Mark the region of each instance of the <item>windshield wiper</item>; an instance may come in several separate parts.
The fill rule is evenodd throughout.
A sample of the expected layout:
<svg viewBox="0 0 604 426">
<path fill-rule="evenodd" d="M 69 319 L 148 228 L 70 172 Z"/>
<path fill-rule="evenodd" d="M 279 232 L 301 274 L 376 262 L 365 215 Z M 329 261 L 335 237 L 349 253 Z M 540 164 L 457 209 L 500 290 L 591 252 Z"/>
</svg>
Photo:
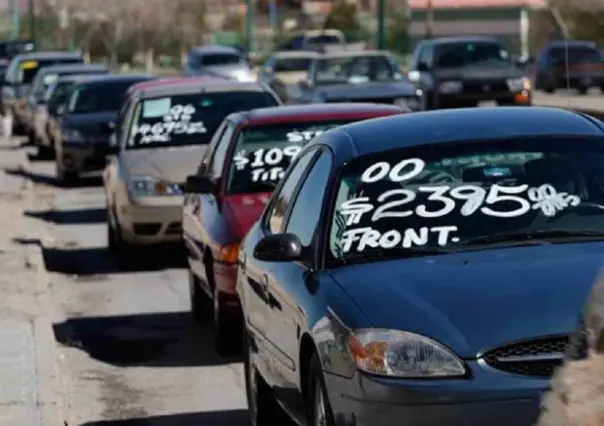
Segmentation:
<svg viewBox="0 0 604 426">
<path fill-rule="evenodd" d="M 459 244 L 462 246 L 512 242 L 520 242 L 528 244 L 545 244 L 551 242 L 548 240 L 587 238 L 604 239 L 604 232 L 587 230 L 557 229 L 545 229 L 541 230 L 533 230 L 515 231 L 483 236 L 463 241 Z"/>
<path fill-rule="evenodd" d="M 389 260 L 399 258 L 407 258 L 424 256 L 449 254 L 453 251 L 444 247 L 426 246 L 418 246 L 414 247 L 406 248 L 375 249 L 371 251 L 354 253 L 346 256 L 338 260 L 342 263 L 347 263 L 360 260 L 364 261 L 381 260 Z"/>
</svg>

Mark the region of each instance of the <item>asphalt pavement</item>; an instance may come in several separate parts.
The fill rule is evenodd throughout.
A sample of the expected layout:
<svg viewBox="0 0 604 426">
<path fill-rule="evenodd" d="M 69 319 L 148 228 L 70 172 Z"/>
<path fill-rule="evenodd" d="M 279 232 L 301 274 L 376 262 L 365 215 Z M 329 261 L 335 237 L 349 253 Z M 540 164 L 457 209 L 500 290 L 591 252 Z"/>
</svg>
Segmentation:
<svg viewBox="0 0 604 426">
<path fill-rule="evenodd" d="M 151 252 L 146 266 L 136 270 L 120 271 L 114 258 L 107 248 L 104 196 L 99 178 L 86 179 L 81 187 L 63 188 L 55 184 L 53 163 L 33 159 L 27 176 L 34 184 L 35 207 L 25 214 L 48 224 L 52 236 L 44 245 L 44 258 L 50 277 L 55 316 L 53 329 L 57 342 L 60 346 L 61 364 L 69 408 L 68 426 L 179 426 L 183 425 L 224 426 L 247 425 L 247 420 L 242 369 L 239 359 L 223 359 L 214 352 L 209 329 L 194 325 L 189 316 L 188 289 L 182 254 L 171 250 Z"/>
<path fill-rule="evenodd" d="M 579 95 L 576 91 L 560 90 L 552 94 L 548 94 L 538 91 L 534 92 L 534 105 L 547 106 L 562 108 L 568 108 L 589 111 L 604 111 L 604 94 L 598 89 L 592 89 L 585 95 Z"/>
</svg>

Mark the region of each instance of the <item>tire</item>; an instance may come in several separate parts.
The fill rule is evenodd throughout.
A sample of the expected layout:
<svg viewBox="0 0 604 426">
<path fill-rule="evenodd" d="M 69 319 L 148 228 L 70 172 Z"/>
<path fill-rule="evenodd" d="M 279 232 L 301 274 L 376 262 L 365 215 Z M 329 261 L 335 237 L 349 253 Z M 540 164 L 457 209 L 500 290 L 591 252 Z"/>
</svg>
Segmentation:
<svg viewBox="0 0 604 426">
<path fill-rule="evenodd" d="M 203 291 L 200 287 L 199 281 L 190 268 L 188 271 L 188 279 L 190 298 L 191 315 L 194 322 L 199 324 L 208 322 L 212 318 L 213 306 L 210 299 Z"/>
<path fill-rule="evenodd" d="M 241 325 L 238 317 L 229 311 L 224 302 L 223 297 L 218 290 L 216 284 L 213 287 L 213 314 L 212 318 L 214 345 L 216 350 L 220 355 L 227 356 L 237 354 L 241 349 Z"/>
<path fill-rule="evenodd" d="M 308 397 L 306 402 L 307 414 L 307 426 L 334 426 L 335 424 L 332 410 L 329 401 L 324 378 L 320 362 L 316 353 L 312 357 L 309 365 L 308 390 L 309 388 Z"/>
<path fill-rule="evenodd" d="M 253 365 L 251 361 L 251 340 L 245 326 L 241 330 L 242 338 L 246 398 L 248 402 L 248 413 L 249 421 L 251 426 L 267 426 L 277 424 L 281 426 L 291 426 L 295 425 L 294 421 L 287 415 L 275 399 L 269 387 Z"/>
</svg>

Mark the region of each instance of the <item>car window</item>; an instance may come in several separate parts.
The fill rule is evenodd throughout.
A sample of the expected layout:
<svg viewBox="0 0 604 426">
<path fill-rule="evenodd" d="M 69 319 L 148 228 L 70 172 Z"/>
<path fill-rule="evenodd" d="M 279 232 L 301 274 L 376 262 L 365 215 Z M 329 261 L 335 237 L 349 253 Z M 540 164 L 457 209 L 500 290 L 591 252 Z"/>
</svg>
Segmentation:
<svg viewBox="0 0 604 426">
<path fill-rule="evenodd" d="M 199 166 L 197 171 L 197 175 L 200 176 L 206 175 L 207 167 L 211 160 L 218 144 L 220 142 L 229 122 L 228 120 L 224 120 L 219 127 L 212 137 L 211 141 L 207 149 L 203 155 Z"/>
<path fill-rule="evenodd" d="M 344 43 L 344 40 L 340 36 L 328 34 L 321 34 L 323 35 L 312 36 L 307 38 L 307 45 L 310 47 L 318 47 L 328 45 L 339 45 Z"/>
<path fill-rule="evenodd" d="M 76 83 L 69 81 L 63 82 L 57 82 L 53 91 L 53 87 L 49 88 L 48 95 L 49 96 L 48 103 L 54 105 L 60 105 L 65 103 L 69 97 L 70 91 Z"/>
<path fill-rule="evenodd" d="M 602 56 L 599 49 L 588 46 L 572 46 L 567 50 L 563 47 L 555 47 L 549 50 L 549 54 L 550 60 L 553 66 L 558 66 L 566 63 L 567 57 L 569 64 L 590 63 L 598 63 L 602 62 Z"/>
<path fill-rule="evenodd" d="M 282 185 L 278 194 L 276 194 L 272 202 L 271 209 L 267 216 L 269 231 L 274 234 L 282 232 L 285 217 L 286 213 L 295 191 L 309 164 L 316 154 L 316 149 L 312 149 L 300 157 L 293 166 Z"/>
<path fill-rule="evenodd" d="M 88 83 L 83 83 L 74 87 L 69 100 L 68 111 L 71 114 L 81 114 L 118 111 L 129 87 L 139 82 L 135 80 L 127 80 L 125 81 L 115 81 Z"/>
<path fill-rule="evenodd" d="M 198 63 L 202 66 L 212 66 L 231 65 L 243 63 L 245 62 L 243 57 L 241 55 L 228 53 L 223 53 L 219 54 L 204 54 L 199 57 Z"/>
<path fill-rule="evenodd" d="M 444 43 L 436 46 L 434 56 L 434 65 L 438 68 L 457 68 L 480 63 L 500 63 L 511 64 L 511 58 L 508 52 L 503 46 L 498 43 L 488 42 L 455 42 L 453 43 Z"/>
<path fill-rule="evenodd" d="M 331 170 L 331 166 L 332 162 L 330 153 L 323 151 L 305 179 L 298 193 L 291 209 L 285 230 L 285 232 L 295 234 L 300 240 L 305 247 L 310 246 L 321 214 L 322 204 Z"/>
<path fill-rule="evenodd" d="M 355 119 L 337 120 L 328 120 L 322 119 L 310 121 L 298 119 L 283 123 L 266 125 L 248 125 L 239 132 L 228 167 L 228 179 L 226 189 L 226 194 L 244 194 L 268 192 L 272 192 L 293 160 L 302 149 L 305 144 L 321 133 L 338 126 L 362 119 L 359 117 Z"/>
<path fill-rule="evenodd" d="M 343 57 L 339 56 L 317 60 L 317 70 L 314 79 L 315 83 L 319 85 L 344 84 L 349 83 L 357 84 L 371 82 L 401 80 L 402 76 L 398 66 L 390 56 L 386 55 L 361 55 L 347 56 Z"/>
<path fill-rule="evenodd" d="M 235 125 L 232 123 L 227 123 L 225 131 L 219 141 L 216 150 L 212 156 L 210 168 L 209 173 L 209 177 L 213 179 L 218 179 L 222 176 L 222 172 L 224 167 L 225 160 L 227 152 L 230 146 L 230 142 L 233 136 L 235 129 Z"/>
<path fill-rule="evenodd" d="M 246 111 L 252 109 L 279 105 L 279 101 L 270 92 L 252 91 L 226 91 L 224 92 L 202 92 L 144 99 L 142 103 L 142 107 L 135 116 L 132 125 L 131 134 L 126 149 L 137 149 L 164 148 L 170 146 L 197 145 L 207 145 L 218 127 L 229 114 L 240 111 Z"/>
<path fill-rule="evenodd" d="M 601 138 L 535 139 L 510 138 L 502 140 L 420 146 L 357 157 L 342 168 L 334 201 L 329 256 L 336 261 L 352 256 L 360 261 L 377 261 L 377 250 L 382 258 L 409 255 L 401 249 L 436 249 L 457 251 L 485 249 L 492 245 L 500 247 L 502 243 L 516 244 L 535 239 L 552 243 L 589 240 L 589 236 L 572 233 L 604 233 L 604 145 Z M 492 240 L 493 235 L 500 235 L 501 239 Z M 552 238 L 547 232 L 558 232 Z"/>
<path fill-rule="evenodd" d="M 274 72 L 296 72 L 307 71 L 309 67 L 311 62 L 311 58 L 278 58 L 274 67 Z"/>
<path fill-rule="evenodd" d="M 20 84 L 31 84 L 41 68 L 54 65 L 65 64 L 83 63 L 83 60 L 79 58 L 55 58 L 57 59 L 31 60 L 24 60 L 19 62 L 15 78 L 15 83 Z"/>
<path fill-rule="evenodd" d="M 418 57 L 417 64 L 424 64 L 428 66 L 431 66 L 433 58 L 432 51 L 433 53 L 432 47 L 428 46 L 424 46 L 419 53 Z"/>
</svg>

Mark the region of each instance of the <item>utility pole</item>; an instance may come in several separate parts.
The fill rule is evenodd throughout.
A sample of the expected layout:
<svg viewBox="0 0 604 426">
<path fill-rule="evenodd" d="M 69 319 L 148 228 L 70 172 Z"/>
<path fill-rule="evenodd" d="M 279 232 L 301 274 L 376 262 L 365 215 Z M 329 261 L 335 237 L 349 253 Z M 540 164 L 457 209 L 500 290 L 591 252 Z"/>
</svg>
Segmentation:
<svg viewBox="0 0 604 426">
<path fill-rule="evenodd" d="M 36 21 L 35 8 L 35 4 L 34 0 L 29 0 L 29 10 L 30 30 L 30 34 L 32 43 L 36 44 Z"/>
<path fill-rule="evenodd" d="M 19 39 L 20 35 L 20 19 L 21 19 L 20 15 L 19 0 L 11 0 L 10 7 L 11 7 L 12 21 L 11 27 L 12 33 L 12 39 L 15 40 Z"/>
<path fill-rule="evenodd" d="M 247 0 L 246 17 L 246 49 L 249 55 L 252 53 L 253 46 L 254 28 L 254 14 L 255 0 Z"/>
<path fill-rule="evenodd" d="M 378 49 L 385 49 L 386 21 L 385 15 L 386 5 L 386 0 L 378 0 L 378 14 L 377 18 L 378 30 L 378 36 L 377 45 Z"/>
<path fill-rule="evenodd" d="M 425 18 L 426 32 L 425 36 L 427 40 L 434 36 L 434 12 L 432 0 L 427 0 L 425 14 Z"/>
</svg>

